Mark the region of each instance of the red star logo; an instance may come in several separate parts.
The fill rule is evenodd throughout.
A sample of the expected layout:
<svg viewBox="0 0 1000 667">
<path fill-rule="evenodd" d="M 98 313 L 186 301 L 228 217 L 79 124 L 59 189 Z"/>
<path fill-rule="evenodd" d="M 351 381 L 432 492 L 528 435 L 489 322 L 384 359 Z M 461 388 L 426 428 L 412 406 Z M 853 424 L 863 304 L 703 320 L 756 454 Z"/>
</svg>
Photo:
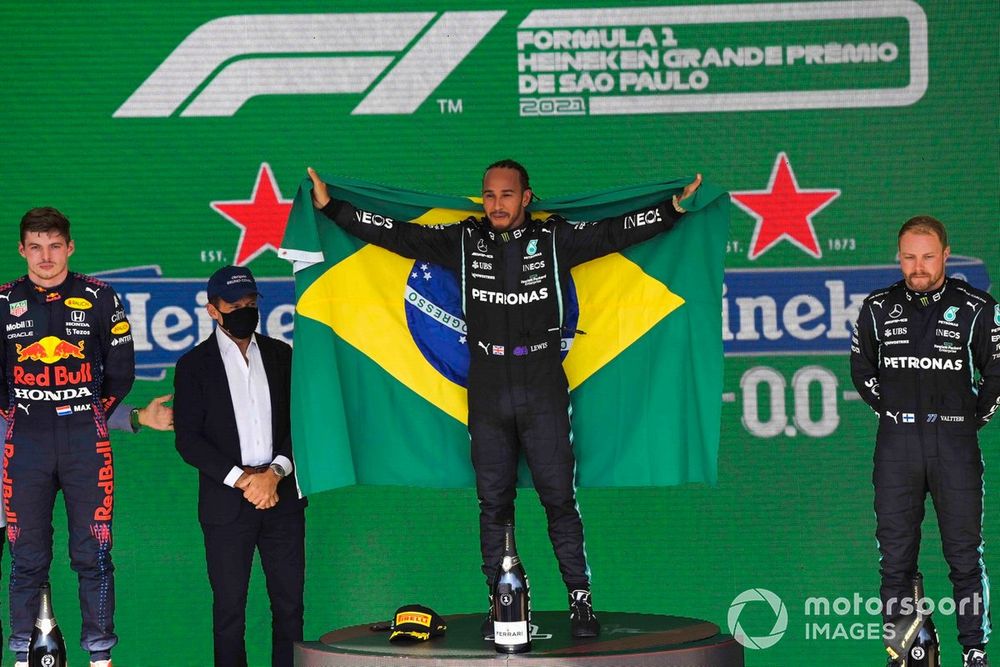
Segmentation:
<svg viewBox="0 0 1000 667">
<path fill-rule="evenodd" d="M 757 220 L 748 256 L 752 261 L 785 238 L 815 258 L 820 258 L 822 253 L 812 221 L 812 217 L 840 195 L 840 189 L 799 189 L 786 154 L 778 153 L 767 190 L 731 193 L 734 202 Z"/>
<path fill-rule="evenodd" d="M 267 163 L 262 162 L 250 200 L 240 201 L 215 201 L 210 204 L 213 209 L 242 230 L 236 249 L 235 265 L 245 265 L 251 261 L 267 249 L 277 251 L 281 243 L 293 201 L 281 199 L 281 194 L 270 167 Z"/>
</svg>

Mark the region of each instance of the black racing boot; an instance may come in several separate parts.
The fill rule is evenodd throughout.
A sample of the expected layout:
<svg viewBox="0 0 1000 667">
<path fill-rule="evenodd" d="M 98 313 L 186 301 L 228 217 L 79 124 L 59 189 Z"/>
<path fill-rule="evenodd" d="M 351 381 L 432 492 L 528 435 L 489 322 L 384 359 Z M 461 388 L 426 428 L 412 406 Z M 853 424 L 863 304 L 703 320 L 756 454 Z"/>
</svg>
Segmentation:
<svg viewBox="0 0 1000 667">
<path fill-rule="evenodd" d="M 979 649 L 970 649 L 963 652 L 963 667 L 989 667 L 989 661 L 984 651 Z"/>
<path fill-rule="evenodd" d="M 587 638 L 599 636 L 600 631 L 600 624 L 593 610 L 591 602 L 591 592 L 587 589 L 576 589 L 569 593 L 570 620 L 571 634 L 573 638 Z"/>
</svg>

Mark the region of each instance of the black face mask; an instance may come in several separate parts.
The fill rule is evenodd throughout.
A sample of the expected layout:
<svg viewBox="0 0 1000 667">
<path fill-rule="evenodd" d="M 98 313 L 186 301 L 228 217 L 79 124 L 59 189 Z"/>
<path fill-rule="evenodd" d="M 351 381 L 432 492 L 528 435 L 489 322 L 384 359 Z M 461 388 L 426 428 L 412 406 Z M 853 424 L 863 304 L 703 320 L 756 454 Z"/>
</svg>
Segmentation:
<svg viewBox="0 0 1000 667">
<path fill-rule="evenodd" d="M 259 321 L 259 311 L 257 307 L 253 306 L 248 306 L 226 313 L 221 313 L 222 319 L 222 327 L 234 337 L 238 339 L 249 339 L 255 330 Z"/>
</svg>

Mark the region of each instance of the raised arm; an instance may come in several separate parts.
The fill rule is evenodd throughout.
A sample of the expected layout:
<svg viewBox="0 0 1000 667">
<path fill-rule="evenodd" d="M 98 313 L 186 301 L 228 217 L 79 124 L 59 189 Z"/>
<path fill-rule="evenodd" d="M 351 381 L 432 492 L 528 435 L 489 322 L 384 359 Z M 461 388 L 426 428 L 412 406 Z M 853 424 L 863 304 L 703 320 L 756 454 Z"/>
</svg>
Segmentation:
<svg viewBox="0 0 1000 667">
<path fill-rule="evenodd" d="M 310 166 L 308 173 L 313 183 L 313 204 L 339 226 L 352 235 L 362 240 L 412 259 L 427 260 L 454 269 L 459 269 L 461 261 L 462 224 L 429 227 L 398 220 L 380 213 L 359 209 L 348 202 L 330 198 L 327 186 Z"/>
<path fill-rule="evenodd" d="M 649 239 L 658 234 L 670 230 L 685 211 L 679 202 L 689 197 L 700 187 L 702 180 L 701 174 L 697 174 L 694 180 L 686 186 L 682 192 L 656 206 L 593 222 L 570 223 L 559 225 L 556 229 L 556 243 L 561 260 L 571 267 L 628 247 Z"/>
</svg>

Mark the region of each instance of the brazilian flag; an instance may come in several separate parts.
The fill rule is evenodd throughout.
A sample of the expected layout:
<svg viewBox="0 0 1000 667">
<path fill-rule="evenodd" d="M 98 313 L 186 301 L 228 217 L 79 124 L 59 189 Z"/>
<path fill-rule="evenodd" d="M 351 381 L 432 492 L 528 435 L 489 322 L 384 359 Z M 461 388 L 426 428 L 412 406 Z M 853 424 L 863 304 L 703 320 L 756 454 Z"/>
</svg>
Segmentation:
<svg viewBox="0 0 1000 667">
<path fill-rule="evenodd" d="M 297 192 L 279 255 L 294 263 L 296 292 L 292 401 L 293 438 L 299 482 L 305 494 L 352 484 L 458 487 L 474 485 L 467 429 L 466 375 L 469 361 L 458 276 L 443 267 L 402 257 L 350 237 L 311 205 L 311 182 L 305 178 Z M 728 236 L 729 198 L 721 189 L 705 182 L 684 204 L 689 211 L 672 231 L 633 247 L 573 268 L 565 318 L 577 335 L 563 340 L 564 366 L 572 393 L 574 438 L 580 486 L 655 486 L 716 481 L 722 385 L 721 303 L 725 247 Z M 409 191 L 346 178 L 324 177 L 332 196 L 364 209 L 416 224 L 445 224 L 482 214 L 480 199 Z M 532 203 L 532 212 L 557 213 L 572 221 L 595 220 L 650 206 L 680 192 L 690 177 Z M 522 463 L 521 481 L 530 480 Z"/>
</svg>

